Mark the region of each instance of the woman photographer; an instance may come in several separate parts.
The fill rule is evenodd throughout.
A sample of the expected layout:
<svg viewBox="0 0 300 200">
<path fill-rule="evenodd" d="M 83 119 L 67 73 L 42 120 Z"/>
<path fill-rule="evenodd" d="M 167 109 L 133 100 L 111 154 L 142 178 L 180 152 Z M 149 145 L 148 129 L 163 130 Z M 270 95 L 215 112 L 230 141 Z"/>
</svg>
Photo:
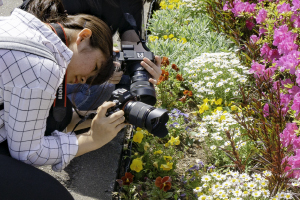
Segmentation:
<svg viewBox="0 0 300 200">
<path fill-rule="evenodd" d="M 56 180 L 32 166 L 52 165 L 52 170 L 61 171 L 75 157 L 99 148 L 112 140 L 125 125 L 123 111 L 118 111 L 107 117 L 105 116 L 107 109 L 113 106 L 114 102 L 105 102 L 97 109 L 97 113 L 91 123 L 91 128 L 88 132 L 77 135 L 73 133 L 64 133 L 54 129 L 49 136 L 45 136 L 45 130 L 48 129 L 47 119 L 52 106 L 55 99 L 56 92 L 63 80 L 70 84 L 86 83 L 92 85 L 101 84 L 108 80 L 113 73 L 112 48 L 112 38 L 111 31 L 105 23 L 96 17 L 82 14 L 74 16 L 58 13 L 57 11 L 61 6 L 59 1 L 41 1 L 39 7 L 41 13 L 53 22 L 57 22 L 63 32 L 65 43 L 56 34 L 52 25 L 43 22 L 33 15 L 20 9 L 15 9 L 9 17 L 0 17 L 0 38 L 6 38 L 13 37 L 17 40 L 27 39 L 45 46 L 55 56 L 55 61 L 35 54 L 3 47 L 0 50 L 0 104 L 4 106 L 0 113 L 0 183 L 1 199 L 72 199 L 71 195 Z M 53 13 L 49 12 L 49 4 L 52 8 Z M 45 11 L 42 6 L 48 7 Z"/>
</svg>

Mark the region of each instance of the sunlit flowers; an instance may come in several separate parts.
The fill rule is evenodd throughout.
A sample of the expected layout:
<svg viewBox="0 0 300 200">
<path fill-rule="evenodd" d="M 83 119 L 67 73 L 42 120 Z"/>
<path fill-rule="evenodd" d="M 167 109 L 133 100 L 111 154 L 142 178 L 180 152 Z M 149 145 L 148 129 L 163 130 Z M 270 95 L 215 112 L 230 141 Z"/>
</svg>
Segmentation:
<svg viewBox="0 0 300 200">
<path fill-rule="evenodd" d="M 143 163 L 141 159 L 143 158 L 137 158 L 133 160 L 130 166 L 130 169 L 134 171 L 139 172 L 143 169 Z"/>
<path fill-rule="evenodd" d="M 161 164 L 160 168 L 165 171 L 168 171 L 172 169 L 173 167 L 173 163 L 168 162 L 165 164 Z"/>
<path fill-rule="evenodd" d="M 144 137 L 142 132 L 141 131 L 137 131 L 134 135 L 133 137 L 133 141 L 138 143 L 142 143 L 141 142 L 143 138 Z"/>
<path fill-rule="evenodd" d="M 166 176 L 162 178 L 161 177 L 157 177 L 155 181 L 155 186 L 162 190 L 166 192 L 167 191 L 171 189 L 171 184 L 172 186 L 171 181 L 172 181 L 170 177 L 168 176 Z"/>
</svg>

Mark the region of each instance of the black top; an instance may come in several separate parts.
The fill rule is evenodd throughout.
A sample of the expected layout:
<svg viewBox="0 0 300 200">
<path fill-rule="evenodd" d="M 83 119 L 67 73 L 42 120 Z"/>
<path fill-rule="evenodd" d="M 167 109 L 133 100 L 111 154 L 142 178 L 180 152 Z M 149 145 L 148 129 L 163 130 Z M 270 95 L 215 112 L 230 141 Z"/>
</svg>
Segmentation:
<svg viewBox="0 0 300 200">
<path fill-rule="evenodd" d="M 132 28 L 129 23 L 124 19 L 123 12 L 120 6 L 120 1 L 126 1 L 129 9 L 130 10 L 126 11 L 133 15 L 136 21 L 137 26 L 141 31 L 142 14 L 143 4 L 143 0 L 113 0 L 115 1 L 109 0 L 61 0 L 68 14 L 80 14 L 78 13 L 90 14 L 96 16 L 108 24 L 108 26 L 112 29 L 113 34 L 118 30 L 121 36 L 125 31 L 133 29 Z M 115 2 L 115 5 L 114 5 L 108 1 Z"/>
</svg>

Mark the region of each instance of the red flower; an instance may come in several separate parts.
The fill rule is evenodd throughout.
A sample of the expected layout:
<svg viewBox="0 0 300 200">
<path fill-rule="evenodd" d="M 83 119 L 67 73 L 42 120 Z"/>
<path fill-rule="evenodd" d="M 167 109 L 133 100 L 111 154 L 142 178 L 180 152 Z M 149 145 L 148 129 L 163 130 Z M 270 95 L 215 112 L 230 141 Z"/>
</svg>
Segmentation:
<svg viewBox="0 0 300 200">
<path fill-rule="evenodd" d="M 157 177 L 155 181 L 155 186 L 159 187 L 159 188 L 164 190 L 162 191 L 166 191 L 165 192 L 171 189 L 171 181 L 172 179 L 168 176 L 163 177 L 165 178 Z"/>
<path fill-rule="evenodd" d="M 170 63 L 168 58 L 164 56 L 162 59 L 162 60 L 161 64 L 166 67 L 166 65 L 167 67 Z"/>
<path fill-rule="evenodd" d="M 134 175 L 130 174 L 132 173 L 127 172 L 126 171 L 125 176 L 124 175 L 121 179 L 123 183 L 123 185 L 131 185 L 129 184 L 133 182 L 133 180 Z"/>
<path fill-rule="evenodd" d="M 176 64 L 172 64 L 172 69 L 174 69 L 177 73 L 179 70 L 179 69 Z"/>
<path fill-rule="evenodd" d="M 182 76 L 179 74 L 178 75 L 177 73 L 176 78 L 178 81 L 183 81 L 184 80 Z"/>
</svg>

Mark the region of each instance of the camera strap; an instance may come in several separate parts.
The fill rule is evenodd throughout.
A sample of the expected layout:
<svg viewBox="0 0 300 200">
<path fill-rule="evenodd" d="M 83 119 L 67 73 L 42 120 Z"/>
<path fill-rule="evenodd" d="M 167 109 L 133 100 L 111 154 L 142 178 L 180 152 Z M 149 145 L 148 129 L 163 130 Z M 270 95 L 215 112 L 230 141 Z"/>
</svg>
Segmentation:
<svg viewBox="0 0 300 200">
<path fill-rule="evenodd" d="M 138 43 L 142 43 L 143 48 L 148 51 L 150 51 L 150 50 L 146 45 L 146 41 L 142 38 L 140 34 L 137 26 L 136 21 L 133 16 L 133 15 L 128 12 L 130 10 L 129 7 L 128 2 L 123 0 L 120 1 L 120 6 L 123 13 L 125 19 L 131 26 L 135 31 L 138 36 L 140 40 Z"/>
<path fill-rule="evenodd" d="M 66 86 L 67 82 L 66 77 L 67 77 L 67 73 L 66 71 L 63 82 L 60 84 L 56 93 L 56 99 L 54 100 L 53 107 L 53 115 L 54 119 L 58 122 L 60 122 L 65 118 L 67 111 L 67 107 L 66 103 L 67 101 L 67 90 L 66 92 L 67 87 Z M 59 23 L 47 23 L 51 28 L 55 34 L 59 37 L 66 46 L 68 46 L 67 39 L 65 32 L 62 25 Z"/>
</svg>

